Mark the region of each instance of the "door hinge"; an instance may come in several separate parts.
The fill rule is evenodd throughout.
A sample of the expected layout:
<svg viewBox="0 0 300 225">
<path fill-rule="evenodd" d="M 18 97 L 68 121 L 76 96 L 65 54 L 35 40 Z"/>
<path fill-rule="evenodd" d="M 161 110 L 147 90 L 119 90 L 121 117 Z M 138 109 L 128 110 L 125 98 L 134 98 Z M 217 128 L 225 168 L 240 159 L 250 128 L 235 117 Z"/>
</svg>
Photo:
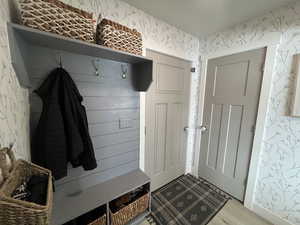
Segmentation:
<svg viewBox="0 0 300 225">
<path fill-rule="evenodd" d="M 256 125 L 252 125 L 251 129 L 251 133 L 252 131 L 254 134 L 256 127 Z"/>
<path fill-rule="evenodd" d="M 191 70 L 192 73 L 196 72 L 196 68 L 194 67 L 192 67 Z"/>
<path fill-rule="evenodd" d="M 263 64 L 261 70 L 263 74 L 265 70 L 265 64 Z"/>
<path fill-rule="evenodd" d="M 144 128 L 144 133 L 146 137 L 146 125 Z"/>
</svg>

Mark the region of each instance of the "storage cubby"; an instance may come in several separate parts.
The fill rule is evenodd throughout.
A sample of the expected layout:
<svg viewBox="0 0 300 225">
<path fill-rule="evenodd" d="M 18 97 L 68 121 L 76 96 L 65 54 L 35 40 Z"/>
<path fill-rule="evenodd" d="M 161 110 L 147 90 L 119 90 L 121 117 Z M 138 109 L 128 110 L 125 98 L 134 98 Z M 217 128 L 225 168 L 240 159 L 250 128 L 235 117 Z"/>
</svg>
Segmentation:
<svg viewBox="0 0 300 225">
<path fill-rule="evenodd" d="M 93 210 L 78 217 L 62 225 L 106 225 L 107 223 L 107 209 L 106 205 L 103 205 Z"/>
<path fill-rule="evenodd" d="M 137 221 L 141 218 L 144 218 L 146 214 L 150 213 L 150 184 L 146 184 L 132 191 L 125 194 L 109 203 L 109 207 L 110 223 L 112 225 L 125 225 L 133 221 Z"/>
</svg>

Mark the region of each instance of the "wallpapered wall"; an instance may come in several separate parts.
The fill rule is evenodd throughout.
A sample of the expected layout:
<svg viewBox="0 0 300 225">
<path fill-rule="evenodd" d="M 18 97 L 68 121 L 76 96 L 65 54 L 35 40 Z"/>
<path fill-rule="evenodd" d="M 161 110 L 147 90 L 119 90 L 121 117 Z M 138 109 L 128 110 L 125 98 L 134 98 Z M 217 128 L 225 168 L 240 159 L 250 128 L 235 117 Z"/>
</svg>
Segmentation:
<svg viewBox="0 0 300 225">
<path fill-rule="evenodd" d="M 11 16 L 10 11 L 12 1 L 0 0 L 0 75 L 0 146 L 9 146 L 12 142 L 14 145 L 14 149 L 18 158 L 29 159 L 29 113 L 28 94 L 27 90 L 21 88 L 19 85 L 10 61 L 6 28 L 6 22 L 10 20 Z"/>
<path fill-rule="evenodd" d="M 276 72 L 273 76 L 271 97 L 268 106 L 268 114 L 265 139 L 264 138 L 260 164 L 260 170 L 255 197 L 256 203 L 265 208 L 271 210 L 274 214 L 295 224 L 300 224 L 300 119 L 289 117 L 289 111 L 294 89 L 293 85 L 295 77 L 292 72 L 292 58 L 293 54 L 300 53 L 300 2 L 266 14 L 254 20 L 239 25 L 226 31 L 214 34 L 200 40 L 200 50 L 201 54 L 213 53 L 234 47 L 243 46 L 255 41 L 263 39 L 266 34 L 274 32 L 280 33 L 282 37 L 281 43 L 278 50 L 275 67 Z"/>
</svg>

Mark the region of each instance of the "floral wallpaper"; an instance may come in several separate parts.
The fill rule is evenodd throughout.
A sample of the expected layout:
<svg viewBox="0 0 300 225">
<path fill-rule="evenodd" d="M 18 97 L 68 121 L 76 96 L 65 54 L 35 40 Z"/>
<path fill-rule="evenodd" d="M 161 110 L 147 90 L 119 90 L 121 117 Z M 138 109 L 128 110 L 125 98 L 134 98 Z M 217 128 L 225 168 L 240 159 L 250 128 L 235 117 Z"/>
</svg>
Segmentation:
<svg viewBox="0 0 300 225">
<path fill-rule="evenodd" d="M 267 123 L 260 163 L 260 169 L 255 196 L 255 203 L 269 210 L 278 216 L 294 224 L 300 224 L 300 119 L 290 117 L 289 114 L 293 97 L 295 76 L 292 72 L 292 59 L 293 55 L 300 52 L 300 1 L 275 11 L 267 13 L 263 16 L 242 24 L 236 26 L 231 29 L 211 35 L 200 40 L 200 50 L 201 54 L 211 53 L 234 47 L 242 46 L 261 39 L 268 33 L 276 32 L 281 34 L 282 39 L 278 51 L 275 67 L 276 72 L 273 76 L 271 96 L 268 105 L 268 114 Z"/>
<path fill-rule="evenodd" d="M 0 147 L 6 147 L 12 144 L 16 155 L 19 158 L 29 159 L 29 115 L 28 92 L 20 86 L 10 62 L 9 50 L 6 27 L 6 23 L 11 20 L 10 8 L 12 7 L 12 1 L 4 0 L 0 0 L 0 49 Z"/>
</svg>

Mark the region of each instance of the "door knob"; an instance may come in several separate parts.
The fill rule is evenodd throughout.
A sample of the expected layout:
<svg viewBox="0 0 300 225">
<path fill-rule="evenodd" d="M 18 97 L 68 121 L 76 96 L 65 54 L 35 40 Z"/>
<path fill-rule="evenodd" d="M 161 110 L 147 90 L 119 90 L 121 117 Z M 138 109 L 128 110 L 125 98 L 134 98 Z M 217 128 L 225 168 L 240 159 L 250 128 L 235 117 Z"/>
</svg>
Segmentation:
<svg viewBox="0 0 300 225">
<path fill-rule="evenodd" d="M 193 129 L 198 129 L 202 132 L 206 132 L 208 130 L 206 126 L 198 126 Z M 184 131 L 190 131 L 188 130 L 192 129 L 187 126 L 185 126 L 184 129 Z"/>
<path fill-rule="evenodd" d="M 202 132 L 206 132 L 208 130 L 206 126 L 202 125 L 196 128 L 198 129 Z"/>
</svg>

